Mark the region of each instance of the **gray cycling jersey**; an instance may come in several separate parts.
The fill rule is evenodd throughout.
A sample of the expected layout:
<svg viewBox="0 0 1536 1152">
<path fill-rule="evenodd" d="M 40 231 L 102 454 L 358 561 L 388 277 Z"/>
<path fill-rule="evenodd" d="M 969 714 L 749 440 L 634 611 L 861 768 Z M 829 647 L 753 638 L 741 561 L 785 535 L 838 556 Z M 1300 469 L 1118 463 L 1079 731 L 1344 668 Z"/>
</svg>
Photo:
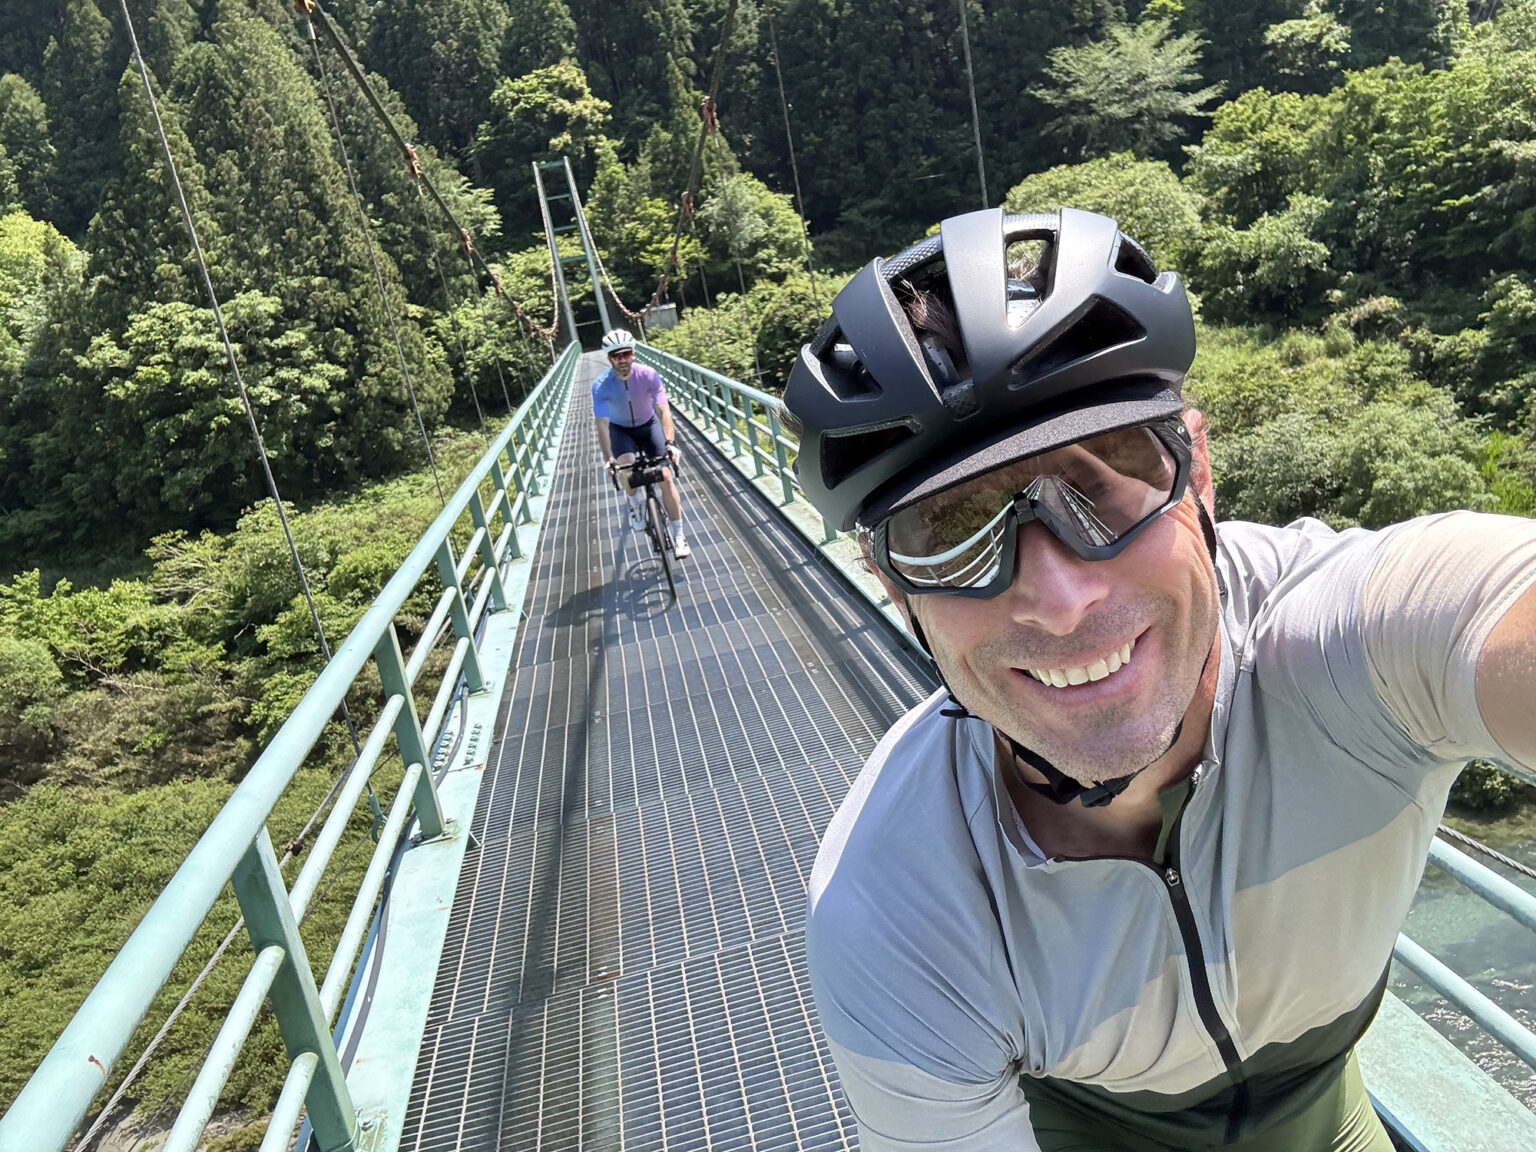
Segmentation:
<svg viewBox="0 0 1536 1152">
<path fill-rule="evenodd" d="M 1192 778 L 1163 791 L 1168 817 L 1158 859 L 1043 859 L 1027 838 L 995 770 L 992 731 L 983 721 L 942 717 L 943 692 L 902 718 L 878 746 L 829 828 L 812 874 L 807 939 L 814 998 L 866 1149 L 1036 1149 L 1028 1118 L 1030 1093 L 1048 1092 L 1179 1147 L 1234 1140 L 1297 1114 L 1333 1081 L 1377 1006 L 1395 936 L 1416 887 L 1451 781 L 1467 757 L 1499 754 L 1475 707 L 1475 660 L 1493 624 L 1536 576 L 1536 522 L 1457 512 L 1376 531 L 1335 532 L 1313 520 L 1282 529 L 1231 522 L 1220 527 L 1219 567 L 1225 586 L 1219 683 L 1205 756 Z"/>
</svg>

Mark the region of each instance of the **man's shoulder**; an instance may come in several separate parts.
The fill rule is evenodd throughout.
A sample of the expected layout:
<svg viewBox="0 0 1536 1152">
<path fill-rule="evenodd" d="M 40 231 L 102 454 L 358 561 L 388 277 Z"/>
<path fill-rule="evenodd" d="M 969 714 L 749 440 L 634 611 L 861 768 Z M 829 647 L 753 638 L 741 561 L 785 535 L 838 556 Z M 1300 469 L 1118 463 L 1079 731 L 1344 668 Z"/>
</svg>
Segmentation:
<svg viewBox="0 0 1536 1152">
<path fill-rule="evenodd" d="M 907 1065 L 952 1083 L 990 1083 L 1007 1062 L 1018 1006 L 1007 1002 L 1011 983 L 985 868 L 975 839 L 981 819 L 995 819 L 995 810 L 978 803 L 991 738 L 979 739 L 982 721 L 941 716 L 947 695 L 939 693 L 898 721 L 869 760 L 824 838 L 811 883 L 811 908 L 807 923 L 807 960 L 820 1018 L 829 1036 L 846 1050 Z"/>
<path fill-rule="evenodd" d="M 1395 529 L 1372 530 L 1363 528 L 1337 529 L 1308 516 L 1281 527 L 1242 521 L 1227 521 L 1217 525 L 1218 564 L 1225 593 L 1225 608 L 1229 624 L 1243 624 L 1290 601 L 1299 590 L 1309 598 L 1341 603 L 1357 595 L 1378 553 Z"/>
<path fill-rule="evenodd" d="M 929 874 L 954 867 L 955 854 L 974 854 L 968 824 L 981 784 L 975 734 L 968 730 L 982 721 L 952 719 L 941 714 L 948 695 L 940 691 L 907 713 L 885 735 L 867 761 L 827 829 L 811 876 L 810 895 L 813 908 L 830 887 L 858 890 L 893 883 L 921 885 Z"/>
</svg>

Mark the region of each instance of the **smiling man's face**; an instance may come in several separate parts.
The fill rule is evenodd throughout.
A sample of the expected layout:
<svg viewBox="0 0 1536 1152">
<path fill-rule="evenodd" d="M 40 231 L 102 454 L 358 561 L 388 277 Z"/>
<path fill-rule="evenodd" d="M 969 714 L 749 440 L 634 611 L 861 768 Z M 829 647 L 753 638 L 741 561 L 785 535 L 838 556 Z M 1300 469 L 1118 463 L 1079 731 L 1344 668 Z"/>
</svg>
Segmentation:
<svg viewBox="0 0 1536 1152">
<path fill-rule="evenodd" d="M 951 692 L 972 712 L 1084 784 L 1125 776 L 1155 761 L 1169 748 L 1191 703 L 1216 636 L 1219 604 L 1215 575 L 1200 524 L 1193 484 L 1181 502 L 1153 522 L 1115 558 L 1083 561 L 1037 521 L 1021 526 L 1014 580 L 1005 592 L 989 600 L 945 595 L 919 595 L 908 600 Z M 1209 476 L 1202 458 L 1196 470 Z"/>
</svg>

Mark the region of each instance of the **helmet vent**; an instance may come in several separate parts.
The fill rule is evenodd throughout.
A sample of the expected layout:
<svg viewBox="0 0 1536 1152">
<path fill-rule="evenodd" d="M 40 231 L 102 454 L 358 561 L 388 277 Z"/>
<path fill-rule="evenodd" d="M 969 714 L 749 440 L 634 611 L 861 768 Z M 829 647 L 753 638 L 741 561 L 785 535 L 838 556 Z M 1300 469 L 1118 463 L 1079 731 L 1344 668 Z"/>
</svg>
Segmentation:
<svg viewBox="0 0 1536 1152">
<path fill-rule="evenodd" d="M 1149 256 L 1139 245 L 1122 235 L 1118 244 L 1115 263 L 1115 271 L 1133 276 L 1150 284 L 1155 283 L 1157 276 L 1156 270 Z"/>
<path fill-rule="evenodd" d="M 859 400 L 879 395 L 883 390 L 850 345 L 840 343 L 832 346 L 824 357 L 824 378 L 827 385 L 841 401 Z"/>
<path fill-rule="evenodd" d="M 912 438 L 916 433 L 907 425 L 903 423 L 880 428 L 844 433 L 828 433 L 821 437 L 821 469 L 824 482 L 828 488 L 834 488 L 848 476 L 890 450 Z"/>
<path fill-rule="evenodd" d="M 1146 337 L 1146 331 L 1126 311 L 1101 297 L 1096 297 L 1091 308 L 1042 350 L 1016 364 L 1012 370 L 1011 387 L 1020 387 L 1039 377 L 1047 375 L 1089 356 Z"/>
<path fill-rule="evenodd" d="M 827 350 L 835 344 L 844 341 L 836 315 L 828 317 L 823 323 L 815 336 L 809 343 L 809 349 L 812 355 L 818 358 L 824 356 Z"/>
</svg>

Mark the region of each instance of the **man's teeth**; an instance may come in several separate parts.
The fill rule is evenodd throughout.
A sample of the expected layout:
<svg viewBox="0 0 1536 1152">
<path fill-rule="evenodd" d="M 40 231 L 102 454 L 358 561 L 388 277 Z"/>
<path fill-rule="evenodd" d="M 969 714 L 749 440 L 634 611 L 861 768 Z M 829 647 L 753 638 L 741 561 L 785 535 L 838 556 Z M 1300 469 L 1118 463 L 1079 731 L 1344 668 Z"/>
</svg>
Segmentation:
<svg viewBox="0 0 1536 1152">
<path fill-rule="evenodd" d="M 1130 661 L 1131 653 L 1135 645 L 1134 639 L 1116 651 L 1085 666 L 1053 669 L 1026 669 L 1029 675 L 1045 684 L 1061 688 L 1101 680 L 1114 673 Z"/>
</svg>

